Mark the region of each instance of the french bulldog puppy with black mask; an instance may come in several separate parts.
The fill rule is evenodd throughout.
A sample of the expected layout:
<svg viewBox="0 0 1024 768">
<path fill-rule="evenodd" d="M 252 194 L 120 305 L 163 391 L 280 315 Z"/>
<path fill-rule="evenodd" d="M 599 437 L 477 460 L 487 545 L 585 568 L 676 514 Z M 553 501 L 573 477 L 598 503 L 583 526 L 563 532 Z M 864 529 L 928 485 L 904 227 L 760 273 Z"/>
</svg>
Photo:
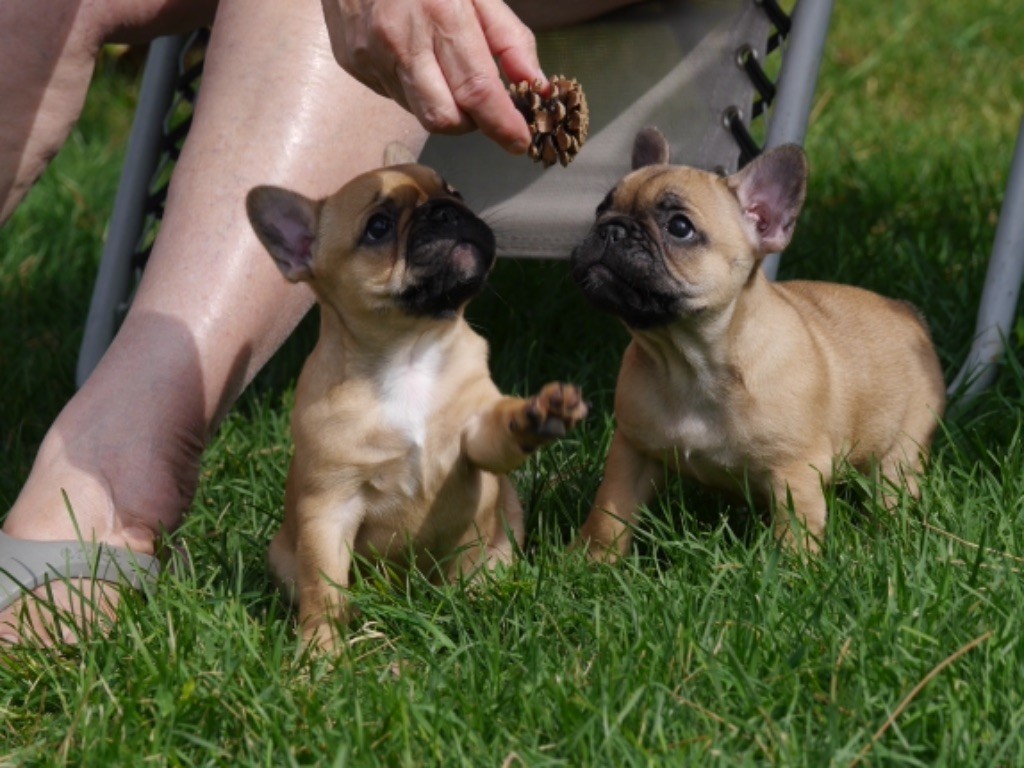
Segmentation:
<svg viewBox="0 0 1024 768">
<path fill-rule="evenodd" d="M 495 259 L 495 240 L 490 228 L 468 209 L 457 192 L 434 171 L 417 163 L 405 147 L 392 146 L 382 169 L 358 176 L 325 200 L 314 200 L 278 187 L 256 187 L 247 197 L 247 210 L 254 230 L 288 281 L 309 283 L 320 303 L 320 336 L 298 379 L 292 423 L 295 450 L 287 481 L 284 522 L 269 548 L 270 566 L 284 589 L 297 602 L 303 638 L 326 649 L 338 642 L 337 628 L 351 617 L 346 590 L 354 556 L 422 569 L 437 579 L 509 560 L 524 534 L 523 513 L 513 485 L 505 475 L 522 464 L 535 449 L 563 435 L 586 416 L 587 408 L 576 386 L 551 382 L 530 400 L 501 395 L 488 369 L 488 345 L 463 319 L 463 308 L 480 291 Z"/>
<path fill-rule="evenodd" d="M 733 175 L 725 177 L 670 163 L 668 143 L 656 129 L 644 129 L 635 139 L 632 168 L 598 207 L 595 225 L 570 260 L 572 275 L 591 304 L 620 318 L 633 336 L 622 361 L 615 394 L 616 427 L 602 483 L 578 539 L 594 558 L 613 560 L 627 551 L 637 509 L 656 495 L 669 469 L 715 488 L 750 495 L 771 511 L 777 535 L 790 544 L 816 550 L 824 535 L 827 512 L 823 487 L 832 481 L 837 461 L 846 460 L 861 471 L 878 471 L 887 482 L 888 504 L 901 484 L 917 496 L 917 479 L 946 400 L 942 372 L 926 327 L 914 307 L 855 287 L 810 281 L 770 282 L 760 269 L 764 256 L 787 247 L 804 200 L 808 168 L 803 150 L 793 144 L 767 152 Z"/>
</svg>

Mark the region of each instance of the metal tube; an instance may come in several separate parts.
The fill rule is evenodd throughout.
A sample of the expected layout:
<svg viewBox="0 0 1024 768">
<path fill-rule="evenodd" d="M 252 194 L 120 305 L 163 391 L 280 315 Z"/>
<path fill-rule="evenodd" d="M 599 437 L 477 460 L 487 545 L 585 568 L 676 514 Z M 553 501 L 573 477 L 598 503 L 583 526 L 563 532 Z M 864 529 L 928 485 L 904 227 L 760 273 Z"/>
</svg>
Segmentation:
<svg viewBox="0 0 1024 768">
<path fill-rule="evenodd" d="M 779 80 L 779 90 L 770 115 L 765 145 L 766 150 L 788 143 L 803 144 L 811 111 L 820 66 L 832 12 L 833 0 L 800 0 L 794 12 L 792 28 L 785 50 Z M 780 254 L 770 254 L 765 259 L 762 267 L 769 279 L 774 279 L 778 270 Z"/>
<path fill-rule="evenodd" d="M 965 363 L 949 387 L 949 393 L 961 397 L 961 403 L 971 399 L 991 384 L 997 374 L 997 364 L 1004 351 L 1004 343 L 1010 332 L 1024 275 L 1024 120 L 1021 122 L 1006 191 L 1000 214 L 979 308 L 973 342 Z"/>
<path fill-rule="evenodd" d="M 90 304 L 76 368 L 76 385 L 82 386 L 102 356 L 116 332 L 118 307 L 125 302 L 131 287 L 131 260 L 142 232 L 150 183 L 160 157 L 160 147 L 166 115 L 172 101 L 179 56 L 186 40 L 186 36 L 170 36 L 154 40 L 147 56 L 136 114 L 132 127 L 106 239 Z"/>
</svg>

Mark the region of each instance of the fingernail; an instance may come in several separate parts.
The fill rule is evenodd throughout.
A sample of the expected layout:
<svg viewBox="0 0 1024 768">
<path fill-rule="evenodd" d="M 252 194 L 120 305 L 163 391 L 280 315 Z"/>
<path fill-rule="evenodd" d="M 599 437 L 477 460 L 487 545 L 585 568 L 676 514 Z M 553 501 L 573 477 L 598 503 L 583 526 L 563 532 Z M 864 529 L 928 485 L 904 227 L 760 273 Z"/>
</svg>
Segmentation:
<svg viewBox="0 0 1024 768">
<path fill-rule="evenodd" d="M 525 154 L 529 146 L 529 142 L 522 139 L 517 139 L 510 145 L 509 150 L 512 154 L 519 155 Z"/>
</svg>

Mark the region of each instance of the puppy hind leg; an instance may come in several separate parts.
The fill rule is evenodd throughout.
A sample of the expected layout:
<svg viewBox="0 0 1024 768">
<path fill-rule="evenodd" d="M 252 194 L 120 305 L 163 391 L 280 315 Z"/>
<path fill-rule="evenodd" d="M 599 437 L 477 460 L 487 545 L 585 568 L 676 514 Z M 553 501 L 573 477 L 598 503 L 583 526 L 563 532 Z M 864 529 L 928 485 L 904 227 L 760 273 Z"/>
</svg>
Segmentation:
<svg viewBox="0 0 1024 768">
<path fill-rule="evenodd" d="M 498 478 L 499 484 L 498 512 L 488 546 L 488 555 L 496 562 L 509 563 L 513 558 L 516 550 L 521 550 L 525 542 L 525 516 L 515 487 L 509 478 L 502 476 Z"/>
<path fill-rule="evenodd" d="M 450 580 L 462 577 L 471 577 L 482 568 L 492 570 L 500 565 L 510 564 L 525 542 L 524 514 L 515 487 L 506 476 L 489 475 L 486 482 L 495 484 L 482 495 L 480 507 L 474 520 L 456 548 L 456 553 L 447 568 L 447 576 Z"/>
<path fill-rule="evenodd" d="M 904 419 L 901 430 L 890 450 L 879 459 L 878 470 L 883 480 L 881 490 L 884 505 L 891 511 L 898 503 L 900 490 L 904 489 L 914 499 L 920 499 L 920 487 L 919 480 L 922 475 L 934 434 L 939 424 L 938 417 L 942 414 L 944 406 L 944 391 L 940 385 L 932 395 L 930 403 L 911 408 Z"/>
<path fill-rule="evenodd" d="M 819 551 L 824 538 L 827 515 L 827 505 L 822 486 L 829 478 L 824 477 L 812 467 L 806 465 L 797 472 L 780 474 L 773 482 L 772 520 L 776 539 L 787 548 L 815 553 Z"/>
<path fill-rule="evenodd" d="M 901 490 L 905 490 L 912 499 L 920 499 L 920 489 L 919 478 L 923 471 L 924 448 L 904 434 L 887 454 L 878 461 L 878 472 L 880 481 L 880 493 L 883 504 L 890 513 L 898 506 Z"/>
</svg>

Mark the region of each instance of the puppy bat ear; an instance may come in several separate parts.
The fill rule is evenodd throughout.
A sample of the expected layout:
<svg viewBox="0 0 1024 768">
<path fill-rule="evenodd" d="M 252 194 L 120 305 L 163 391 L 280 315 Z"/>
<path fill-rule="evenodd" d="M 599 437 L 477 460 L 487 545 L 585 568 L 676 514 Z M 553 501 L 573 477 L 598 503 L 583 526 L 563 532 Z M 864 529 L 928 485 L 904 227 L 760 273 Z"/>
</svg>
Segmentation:
<svg viewBox="0 0 1024 768">
<path fill-rule="evenodd" d="M 394 141 L 388 144 L 385 149 L 383 161 L 384 166 L 408 164 L 416 163 L 417 159 L 411 150 L 404 144 L 400 142 Z"/>
<path fill-rule="evenodd" d="M 285 189 L 271 186 L 259 186 L 251 190 L 246 197 L 246 206 L 248 217 L 259 240 L 267 249 L 284 276 L 291 282 L 305 281 L 312 277 L 312 248 L 316 239 L 321 203 Z"/>
<path fill-rule="evenodd" d="M 655 127 L 650 126 L 641 130 L 635 137 L 632 153 L 632 169 L 636 170 L 642 167 L 669 163 L 670 157 L 670 149 L 668 141 L 662 132 Z"/>
<path fill-rule="evenodd" d="M 737 198 L 745 216 L 751 223 L 756 231 L 762 253 L 776 253 L 785 249 L 790 242 L 796 221 L 804 202 L 808 172 L 808 165 L 804 151 L 794 143 L 781 146 L 758 157 L 740 171 L 728 177 L 727 181 Z"/>
</svg>

